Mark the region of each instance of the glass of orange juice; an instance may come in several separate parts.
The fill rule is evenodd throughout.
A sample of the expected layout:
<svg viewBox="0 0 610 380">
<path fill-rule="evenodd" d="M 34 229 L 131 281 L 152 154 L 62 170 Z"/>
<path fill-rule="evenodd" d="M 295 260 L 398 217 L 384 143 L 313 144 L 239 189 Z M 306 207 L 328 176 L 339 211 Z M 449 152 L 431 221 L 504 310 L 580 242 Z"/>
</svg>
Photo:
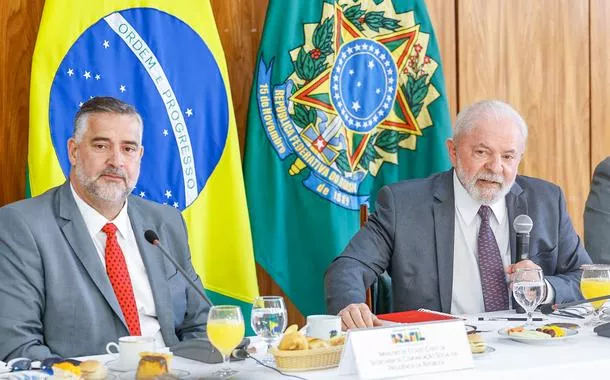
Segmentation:
<svg viewBox="0 0 610 380">
<path fill-rule="evenodd" d="M 580 285 L 581 292 L 584 298 L 592 298 L 601 296 L 610 295 L 610 265 L 604 264 L 587 264 L 581 266 L 582 271 L 583 269 Z M 595 311 L 593 317 L 586 323 L 588 324 L 595 325 L 601 322 L 599 310 L 607 300 L 602 300 L 591 303 Z"/>
<path fill-rule="evenodd" d="M 229 368 L 229 363 L 231 354 L 236 347 L 240 344 L 244 336 L 245 330 L 243 317 L 240 308 L 236 306 L 224 305 L 218 305 L 211 308 L 208 316 L 207 325 L 207 332 L 209 340 L 215 348 L 219 350 L 223 357 L 223 368 L 214 374 L 222 379 L 236 374 L 238 371 Z"/>
</svg>

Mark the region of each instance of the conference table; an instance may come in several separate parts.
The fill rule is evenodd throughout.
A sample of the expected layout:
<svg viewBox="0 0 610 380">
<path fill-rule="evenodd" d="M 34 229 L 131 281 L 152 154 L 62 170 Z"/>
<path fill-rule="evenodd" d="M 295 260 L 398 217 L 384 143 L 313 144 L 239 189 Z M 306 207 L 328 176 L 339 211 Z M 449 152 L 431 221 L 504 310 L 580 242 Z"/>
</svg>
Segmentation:
<svg viewBox="0 0 610 380">
<path fill-rule="evenodd" d="M 583 326 L 575 337 L 547 344 L 527 344 L 514 341 L 499 335 L 498 330 L 504 327 L 517 325 L 521 322 L 493 321 L 478 321 L 478 317 L 509 316 L 510 312 L 500 312 L 463 316 L 466 323 L 477 327 L 488 346 L 494 347 L 495 351 L 476 357 L 474 361 L 475 367 L 471 369 L 409 376 L 408 379 L 503 379 L 518 380 L 533 379 L 537 380 L 552 378 L 560 379 L 569 378 L 589 379 L 606 377 L 610 370 L 610 339 L 596 335 L 590 327 Z M 230 379 L 290 379 L 259 365 L 251 359 L 238 362 L 232 362 L 231 367 L 240 371 Z M 211 365 L 175 356 L 172 367 L 190 372 L 188 379 L 212 379 L 211 374 L 223 365 Z M 337 368 L 322 370 L 290 373 L 306 379 L 353 379 L 356 375 L 344 376 L 340 375 Z M 573 322 L 583 325 L 583 321 L 546 315 L 548 322 Z M 91 357 L 106 363 L 115 357 L 111 355 Z M 261 341 L 253 343 L 261 348 Z M 126 377 L 117 373 L 119 380 Z"/>
</svg>

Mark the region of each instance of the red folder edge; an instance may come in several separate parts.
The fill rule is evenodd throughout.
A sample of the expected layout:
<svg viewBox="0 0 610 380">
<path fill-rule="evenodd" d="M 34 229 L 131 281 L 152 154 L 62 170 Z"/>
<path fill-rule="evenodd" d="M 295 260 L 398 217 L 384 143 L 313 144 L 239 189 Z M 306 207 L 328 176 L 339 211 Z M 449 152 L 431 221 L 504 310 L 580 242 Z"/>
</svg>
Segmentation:
<svg viewBox="0 0 610 380">
<path fill-rule="evenodd" d="M 399 323 L 417 323 L 433 321 L 450 320 L 455 320 L 459 318 L 455 317 L 430 312 L 415 310 L 410 310 L 408 311 L 398 312 L 386 314 L 377 315 L 378 318 L 383 320 L 388 321 Z"/>
</svg>

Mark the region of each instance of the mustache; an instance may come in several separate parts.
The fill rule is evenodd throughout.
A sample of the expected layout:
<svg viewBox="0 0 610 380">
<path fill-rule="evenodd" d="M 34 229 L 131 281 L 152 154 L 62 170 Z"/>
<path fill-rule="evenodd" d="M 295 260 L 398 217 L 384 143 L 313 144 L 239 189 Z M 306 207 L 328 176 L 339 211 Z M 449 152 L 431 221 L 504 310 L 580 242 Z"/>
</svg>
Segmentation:
<svg viewBox="0 0 610 380">
<path fill-rule="evenodd" d="M 98 174 L 97 179 L 104 175 L 109 175 L 113 176 L 118 177 L 126 181 L 126 175 L 122 169 L 116 168 L 108 167 Z"/>
<path fill-rule="evenodd" d="M 504 183 L 504 179 L 503 176 L 490 173 L 480 173 L 476 175 L 475 180 L 475 181 L 479 180 L 483 180 L 491 182 L 495 182 L 501 185 L 505 184 Z"/>
</svg>

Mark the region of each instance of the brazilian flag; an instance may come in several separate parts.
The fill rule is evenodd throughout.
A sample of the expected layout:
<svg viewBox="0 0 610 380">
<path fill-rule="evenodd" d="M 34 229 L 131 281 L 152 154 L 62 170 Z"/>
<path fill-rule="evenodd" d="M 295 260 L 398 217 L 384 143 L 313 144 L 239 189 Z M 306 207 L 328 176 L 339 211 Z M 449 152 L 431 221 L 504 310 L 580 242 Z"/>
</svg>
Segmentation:
<svg viewBox="0 0 610 380">
<path fill-rule="evenodd" d="M 451 167 L 444 141 L 452 134 L 438 47 L 424 0 L 373 0 L 270 0 L 256 69 L 249 110 L 245 163 L 246 191 L 251 220 L 256 261 L 271 275 L 305 316 L 325 312 L 323 276 L 329 264 L 343 249 L 359 228 L 359 207 L 363 204 L 373 205 L 378 190 L 384 185 L 405 179 L 423 177 Z"/>
<path fill-rule="evenodd" d="M 187 226 L 193 263 L 214 303 L 241 304 L 248 319 L 251 301 L 258 295 L 258 290 L 236 128 L 225 59 L 209 1 L 205 0 L 114 0 L 94 1 L 46 0 L 32 64 L 28 169 L 31 195 L 35 196 L 65 181 L 70 171 L 66 142 L 72 133 L 72 121 L 81 104 L 95 96 L 112 96 L 134 105 L 142 115 L 144 123 L 143 144 L 145 148 L 140 177 L 133 194 L 181 210 Z"/>
</svg>

